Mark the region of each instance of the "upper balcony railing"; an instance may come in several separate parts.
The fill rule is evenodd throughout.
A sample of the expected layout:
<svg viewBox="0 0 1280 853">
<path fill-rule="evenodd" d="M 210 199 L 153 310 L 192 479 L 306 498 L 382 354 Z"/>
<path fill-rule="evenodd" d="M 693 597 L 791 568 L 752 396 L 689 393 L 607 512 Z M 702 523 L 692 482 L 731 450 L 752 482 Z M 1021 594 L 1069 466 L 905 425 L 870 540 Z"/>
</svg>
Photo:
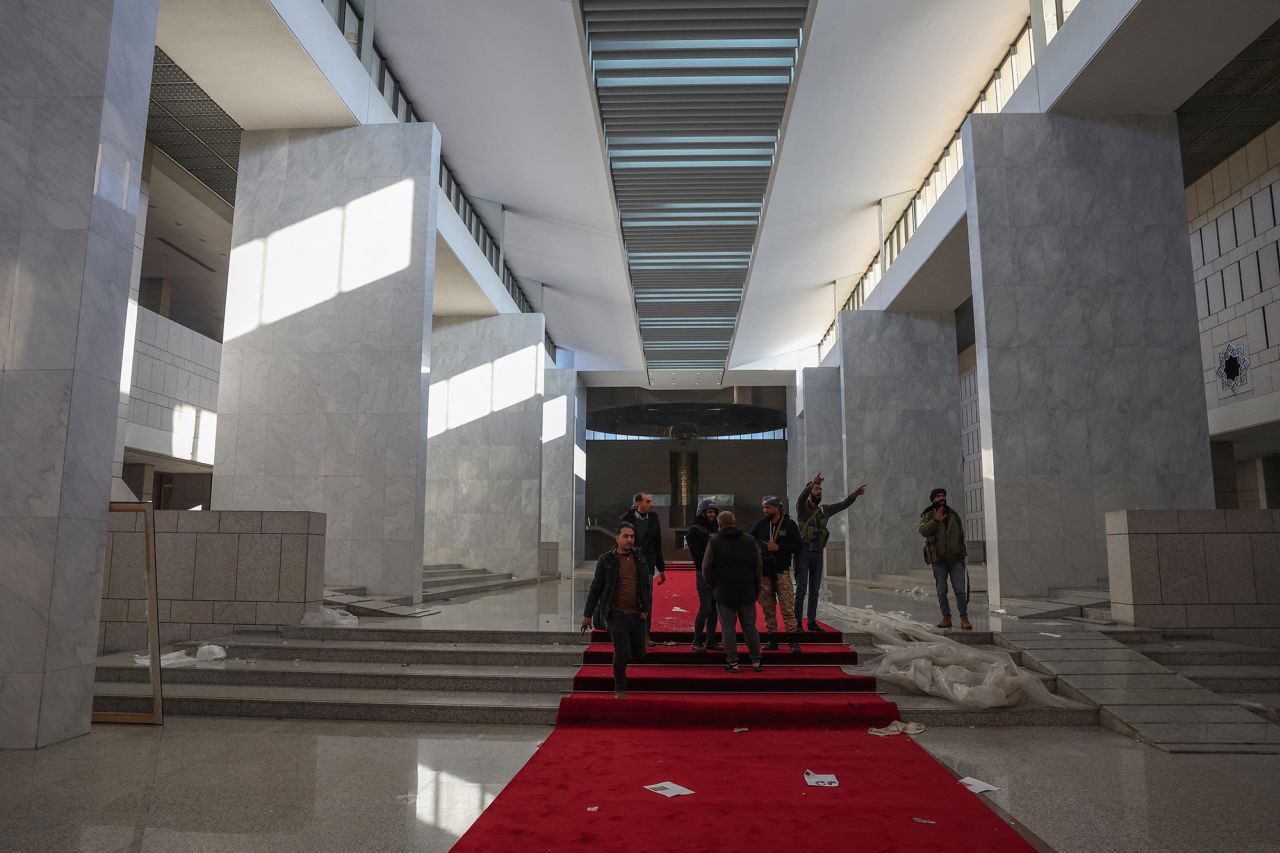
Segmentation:
<svg viewBox="0 0 1280 853">
<path fill-rule="evenodd" d="M 958 127 L 947 145 L 935 161 L 909 203 L 885 236 L 878 252 L 855 283 L 840 310 L 857 310 L 900 254 L 925 218 L 964 165 L 964 154 L 961 131 Z M 1028 77 L 1035 62 L 1032 23 L 1028 18 L 964 118 L 974 114 L 995 113 L 1003 110 L 1020 84 Z M 1080 0 L 1045 0 L 1046 22 L 1046 42 L 1054 36 Z M 819 343 L 820 355 L 826 355 L 835 329 L 834 317 Z"/>
</svg>

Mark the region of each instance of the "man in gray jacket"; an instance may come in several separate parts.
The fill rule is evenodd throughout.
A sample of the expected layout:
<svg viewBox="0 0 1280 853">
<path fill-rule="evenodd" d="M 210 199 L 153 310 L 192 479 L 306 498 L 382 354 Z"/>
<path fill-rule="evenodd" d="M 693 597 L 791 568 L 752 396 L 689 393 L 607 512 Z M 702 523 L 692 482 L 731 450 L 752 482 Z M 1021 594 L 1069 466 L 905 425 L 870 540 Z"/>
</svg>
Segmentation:
<svg viewBox="0 0 1280 853">
<path fill-rule="evenodd" d="M 756 623 L 756 604 L 761 590 L 763 565 L 759 542 L 736 527 L 736 520 L 731 512 L 723 511 L 717 517 L 719 532 L 709 542 L 703 559 L 702 572 L 711 589 L 718 609 L 726 656 L 726 671 L 733 673 L 739 672 L 735 622 L 740 624 L 748 646 L 753 671 L 759 672 L 763 670 L 760 640 Z"/>
</svg>

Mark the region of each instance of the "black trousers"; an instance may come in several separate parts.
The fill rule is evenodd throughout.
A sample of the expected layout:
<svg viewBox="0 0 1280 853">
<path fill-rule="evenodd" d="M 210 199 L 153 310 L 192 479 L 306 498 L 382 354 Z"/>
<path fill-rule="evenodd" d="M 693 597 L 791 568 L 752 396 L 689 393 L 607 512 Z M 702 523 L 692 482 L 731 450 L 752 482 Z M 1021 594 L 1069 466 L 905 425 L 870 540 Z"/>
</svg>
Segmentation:
<svg viewBox="0 0 1280 853">
<path fill-rule="evenodd" d="M 615 690 L 626 690 L 626 667 L 631 660 L 641 658 L 646 652 L 646 624 L 639 614 L 626 614 L 616 610 L 611 610 L 607 619 L 608 632 L 614 647 L 613 667 Z"/>
</svg>

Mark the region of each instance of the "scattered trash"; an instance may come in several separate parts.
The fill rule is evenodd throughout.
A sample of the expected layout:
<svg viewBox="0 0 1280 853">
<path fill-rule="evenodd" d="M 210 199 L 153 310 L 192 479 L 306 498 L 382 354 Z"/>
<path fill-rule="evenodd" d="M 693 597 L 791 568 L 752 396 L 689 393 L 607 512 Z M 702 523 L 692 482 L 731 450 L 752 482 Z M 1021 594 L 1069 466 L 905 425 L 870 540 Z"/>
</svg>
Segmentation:
<svg viewBox="0 0 1280 853">
<path fill-rule="evenodd" d="M 936 821 L 931 820 L 924 818 L 918 817 L 914 817 L 912 821 L 923 824 L 936 824 Z"/>
<path fill-rule="evenodd" d="M 677 796 L 691 795 L 695 792 L 673 782 L 668 781 L 651 785 L 643 786 L 646 789 L 669 798 Z"/>
<path fill-rule="evenodd" d="M 1039 632 L 1039 635 L 1054 638 L 1061 638 L 1061 634 L 1046 632 Z"/>
<path fill-rule="evenodd" d="M 196 655 L 196 659 L 200 661 L 217 661 L 224 660 L 227 656 L 225 649 L 220 646 L 210 644 L 201 646 L 197 651 Z"/>
<path fill-rule="evenodd" d="M 318 610 L 307 611 L 302 618 L 301 625 L 311 627 L 356 627 L 360 621 L 355 615 L 345 611 L 321 606 Z"/>
<path fill-rule="evenodd" d="M 837 778 L 834 774 L 818 774 L 806 769 L 804 774 L 804 778 L 807 785 L 813 787 L 838 787 L 839 785 Z"/>
<path fill-rule="evenodd" d="M 661 644 L 664 646 L 674 646 L 678 644 L 674 641 L 665 641 Z"/>
<path fill-rule="evenodd" d="M 184 651 L 175 651 L 161 656 L 159 660 L 162 668 L 185 666 L 196 664 L 196 658 L 189 655 Z M 150 655 L 134 655 L 135 664 L 139 666 L 150 666 Z"/>
<path fill-rule="evenodd" d="M 973 777 L 964 777 L 958 781 L 967 787 L 973 793 L 978 794 L 990 791 L 996 791 L 1001 789 Z"/>
<path fill-rule="evenodd" d="M 742 733 L 750 730 L 746 727 L 739 727 L 733 729 L 733 733 Z"/>
<path fill-rule="evenodd" d="M 676 606 L 672 607 L 672 612 L 681 613 L 686 613 L 690 612 L 683 608 Z"/>
<path fill-rule="evenodd" d="M 599 806 L 590 806 L 592 807 L 587 807 L 586 811 L 594 813 L 599 811 Z"/>
<path fill-rule="evenodd" d="M 870 734 L 882 737 L 903 734 L 913 735 L 922 733 L 926 729 L 923 724 L 912 722 L 893 721 L 887 726 L 880 728 L 872 727 L 867 730 Z"/>
</svg>

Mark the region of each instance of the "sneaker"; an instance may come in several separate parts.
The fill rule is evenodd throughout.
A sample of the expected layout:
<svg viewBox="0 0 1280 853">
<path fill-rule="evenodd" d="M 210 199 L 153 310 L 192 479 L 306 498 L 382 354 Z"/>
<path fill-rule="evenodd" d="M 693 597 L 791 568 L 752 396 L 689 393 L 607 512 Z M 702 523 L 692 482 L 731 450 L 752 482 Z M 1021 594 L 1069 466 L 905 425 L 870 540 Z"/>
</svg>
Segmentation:
<svg viewBox="0 0 1280 853">
<path fill-rule="evenodd" d="M 808 632 L 822 632 L 823 630 L 816 621 L 811 620 L 808 624 Z"/>
<path fill-rule="evenodd" d="M 708 649 L 707 645 L 692 644 L 692 651 L 696 653 L 702 654 L 707 653 Z"/>
<path fill-rule="evenodd" d="M 711 651 L 724 651 L 724 647 L 722 643 L 716 642 L 711 642 L 707 644 L 707 649 Z"/>
<path fill-rule="evenodd" d="M 733 673 L 735 674 L 740 672 L 739 665 L 736 663 L 727 663 L 724 668 L 726 672 Z"/>
<path fill-rule="evenodd" d="M 779 641 L 776 634 L 771 634 L 766 649 L 775 651 L 779 649 Z"/>
<path fill-rule="evenodd" d="M 627 692 L 624 688 L 620 690 L 615 690 L 614 695 L 616 699 L 623 699 L 627 698 Z"/>
<path fill-rule="evenodd" d="M 938 623 L 937 627 L 944 629 L 948 629 L 952 628 L 952 620 L 949 615 L 943 617 L 941 621 Z"/>
<path fill-rule="evenodd" d="M 650 637 L 646 637 L 646 647 L 654 647 L 658 644 Z"/>
<path fill-rule="evenodd" d="M 802 650 L 799 642 L 793 639 L 790 643 L 790 650 L 792 654 L 801 654 Z"/>
<path fill-rule="evenodd" d="M 961 615 L 960 620 L 960 624 L 962 629 L 967 630 L 972 630 L 973 626 L 969 619 L 968 619 L 967 615 Z"/>
<path fill-rule="evenodd" d="M 752 662 L 751 667 L 753 672 L 757 672 L 758 673 L 763 672 L 764 669 L 762 660 L 757 660 Z"/>
</svg>

